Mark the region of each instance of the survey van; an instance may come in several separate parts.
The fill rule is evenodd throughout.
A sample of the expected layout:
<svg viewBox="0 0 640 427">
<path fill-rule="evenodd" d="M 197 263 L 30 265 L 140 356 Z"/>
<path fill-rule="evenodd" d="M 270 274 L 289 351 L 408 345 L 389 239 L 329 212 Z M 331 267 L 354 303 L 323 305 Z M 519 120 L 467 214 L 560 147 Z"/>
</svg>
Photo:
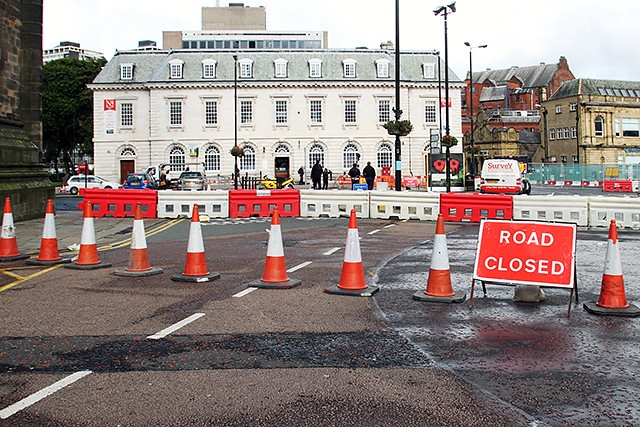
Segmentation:
<svg viewBox="0 0 640 427">
<path fill-rule="evenodd" d="M 483 193 L 498 193 L 521 194 L 530 194 L 531 190 L 531 186 L 529 180 L 525 177 L 523 169 L 518 161 L 514 159 L 487 159 L 483 162 L 481 174 L 480 191 Z"/>
</svg>

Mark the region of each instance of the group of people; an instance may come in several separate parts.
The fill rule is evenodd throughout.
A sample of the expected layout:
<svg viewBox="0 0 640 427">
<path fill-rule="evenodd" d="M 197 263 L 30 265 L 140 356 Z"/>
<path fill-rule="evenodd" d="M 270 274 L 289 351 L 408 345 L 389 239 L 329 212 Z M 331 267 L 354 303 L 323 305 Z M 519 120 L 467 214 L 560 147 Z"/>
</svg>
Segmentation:
<svg viewBox="0 0 640 427">
<path fill-rule="evenodd" d="M 348 172 L 352 182 L 352 190 L 354 185 L 359 183 L 361 176 L 365 178 L 368 190 L 373 190 L 375 181 L 376 174 L 375 167 L 371 166 L 371 162 L 367 162 L 367 164 L 364 168 L 361 173 L 357 163 L 354 163 L 352 167 Z"/>
<path fill-rule="evenodd" d="M 357 163 L 354 163 L 348 174 L 352 182 L 352 190 L 354 185 L 359 183 L 361 176 L 365 178 L 368 190 L 373 190 L 376 176 L 375 168 L 371 164 L 371 162 L 367 162 L 367 164 L 361 172 Z M 312 189 L 328 189 L 328 183 L 331 178 L 332 172 L 326 168 L 323 168 L 318 159 L 312 168 L 311 173 Z M 302 165 L 298 170 L 299 178 L 300 176 L 299 184 L 304 186 L 304 168 Z"/>
</svg>

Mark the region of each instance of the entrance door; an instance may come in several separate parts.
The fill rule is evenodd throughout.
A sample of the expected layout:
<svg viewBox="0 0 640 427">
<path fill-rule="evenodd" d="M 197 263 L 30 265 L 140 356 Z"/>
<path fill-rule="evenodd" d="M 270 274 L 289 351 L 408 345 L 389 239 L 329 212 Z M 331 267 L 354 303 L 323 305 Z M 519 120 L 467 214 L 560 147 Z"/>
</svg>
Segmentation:
<svg viewBox="0 0 640 427">
<path fill-rule="evenodd" d="M 290 165 L 289 161 L 289 157 L 275 157 L 275 174 L 276 178 L 289 179 L 290 175 L 290 171 L 289 169 Z"/>
<path fill-rule="evenodd" d="M 121 160 L 120 163 L 120 182 L 122 183 L 126 178 L 129 173 L 134 173 L 135 171 L 135 161 L 133 160 Z"/>
</svg>

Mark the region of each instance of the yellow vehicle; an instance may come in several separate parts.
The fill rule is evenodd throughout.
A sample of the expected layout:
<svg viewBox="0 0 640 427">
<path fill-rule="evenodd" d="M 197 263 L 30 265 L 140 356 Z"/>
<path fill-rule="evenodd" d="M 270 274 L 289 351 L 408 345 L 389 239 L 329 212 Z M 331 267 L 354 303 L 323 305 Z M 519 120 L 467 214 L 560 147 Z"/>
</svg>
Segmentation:
<svg viewBox="0 0 640 427">
<path fill-rule="evenodd" d="M 265 176 L 261 181 L 259 187 L 261 189 L 283 189 L 288 188 L 292 189 L 294 188 L 293 184 L 294 180 L 293 176 L 287 179 L 279 177 L 273 178 L 269 178 Z"/>
</svg>

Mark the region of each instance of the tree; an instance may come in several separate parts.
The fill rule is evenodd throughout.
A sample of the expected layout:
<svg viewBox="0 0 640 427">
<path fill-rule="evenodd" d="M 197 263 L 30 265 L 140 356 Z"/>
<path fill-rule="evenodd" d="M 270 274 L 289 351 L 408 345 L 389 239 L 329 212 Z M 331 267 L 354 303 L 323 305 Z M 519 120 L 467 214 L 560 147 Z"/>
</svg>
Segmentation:
<svg viewBox="0 0 640 427">
<path fill-rule="evenodd" d="M 93 131 L 93 111 L 92 92 L 86 85 L 92 82 L 107 62 L 104 58 L 89 60 L 82 60 L 65 58 L 43 63 L 43 144 L 45 161 L 49 162 L 54 161 L 57 169 L 59 158 L 62 154 L 65 170 L 69 173 L 73 173 L 73 167 L 71 155 L 76 149 L 83 155 L 92 155 L 93 151 L 92 137 Z"/>
</svg>

